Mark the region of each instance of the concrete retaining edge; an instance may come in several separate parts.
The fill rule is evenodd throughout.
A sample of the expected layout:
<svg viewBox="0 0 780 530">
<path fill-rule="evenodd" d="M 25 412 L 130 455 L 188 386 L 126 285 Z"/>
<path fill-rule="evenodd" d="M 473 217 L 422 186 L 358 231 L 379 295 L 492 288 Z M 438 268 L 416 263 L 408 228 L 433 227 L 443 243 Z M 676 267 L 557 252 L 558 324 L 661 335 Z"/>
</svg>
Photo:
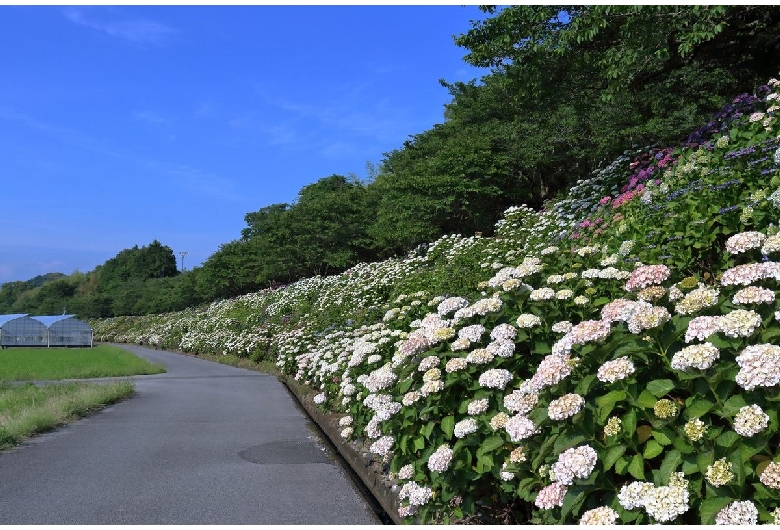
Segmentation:
<svg viewBox="0 0 780 530">
<path fill-rule="evenodd" d="M 280 375 L 279 379 L 288 389 L 311 419 L 328 438 L 344 460 L 394 523 L 398 525 L 407 524 L 398 514 L 399 503 L 395 492 L 396 486 L 382 471 L 382 462 L 365 448 L 359 446 L 354 442 L 347 442 L 340 435 L 342 428 L 338 423 L 340 418 L 325 413 L 319 409 L 313 401 L 313 393 L 308 392 L 304 393 L 297 391 L 299 384 L 288 376 Z"/>
</svg>

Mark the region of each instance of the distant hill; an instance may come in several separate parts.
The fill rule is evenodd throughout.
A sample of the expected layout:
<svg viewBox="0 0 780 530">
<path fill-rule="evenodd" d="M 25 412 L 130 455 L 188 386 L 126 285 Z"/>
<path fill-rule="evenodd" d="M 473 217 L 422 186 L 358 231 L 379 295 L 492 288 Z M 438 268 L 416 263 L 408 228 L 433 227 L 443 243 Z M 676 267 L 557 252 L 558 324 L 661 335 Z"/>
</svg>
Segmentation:
<svg viewBox="0 0 780 530">
<path fill-rule="evenodd" d="M 33 278 L 24 282 L 29 288 L 33 288 L 40 287 L 45 284 L 65 277 L 66 275 L 58 272 L 54 272 L 36 276 Z"/>
</svg>

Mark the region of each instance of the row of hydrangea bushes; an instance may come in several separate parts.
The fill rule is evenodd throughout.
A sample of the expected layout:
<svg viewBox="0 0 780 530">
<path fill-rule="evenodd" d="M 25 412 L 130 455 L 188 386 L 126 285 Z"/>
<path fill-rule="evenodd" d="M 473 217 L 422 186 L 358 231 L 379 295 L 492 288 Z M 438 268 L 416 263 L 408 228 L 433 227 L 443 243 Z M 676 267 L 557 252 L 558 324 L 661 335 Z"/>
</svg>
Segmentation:
<svg viewBox="0 0 780 530">
<path fill-rule="evenodd" d="M 341 442 L 369 447 L 396 483 L 400 515 L 410 522 L 622 523 L 731 524 L 780 523 L 780 465 L 778 417 L 780 371 L 780 311 L 776 297 L 780 275 L 780 140 L 777 116 L 780 82 L 774 79 L 751 95 L 739 96 L 679 146 L 628 152 L 539 212 L 523 206 L 507 209 L 492 238 L 448 236 L 403 258 L 359 266 L 338 276 L 316 278 L 174 314 L 92 321 L 99 340 L 133 342 L 197 353 L 224 353 L 274 361 L 279 369 L 311 389 L 320 408 L 341 418 Z"/>
</svg>

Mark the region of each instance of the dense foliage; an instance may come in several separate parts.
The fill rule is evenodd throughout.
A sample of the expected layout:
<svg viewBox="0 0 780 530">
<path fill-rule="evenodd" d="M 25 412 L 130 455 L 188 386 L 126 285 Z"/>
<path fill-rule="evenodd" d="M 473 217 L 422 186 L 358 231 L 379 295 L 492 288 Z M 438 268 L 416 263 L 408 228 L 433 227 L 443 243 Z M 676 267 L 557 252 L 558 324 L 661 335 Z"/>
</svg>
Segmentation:
<svg viewBox="0 0 780 530">
<path fill-rule="evenodd" d="M 446 234 L 492 234 L 503 210 L 520 203 L 538 209 L 629 147 L 647 145 L 673 145 L 686 140 L 682 131 L 690 131 L 739 92 L 747 91 L 780 70 L 780 10 L 775 6 L 512 6 L 482 9 L 488 16 L 454 41 L 467 51 L 467 62 L 492 69 L 477 83 L 442 83 L 453 97 L 445 107 L 444 122 L 411 137 L 401 146 L 387 153 L 365 181 L 335 174 L 301 188 L 294 204 L 272 204 L 245 215 L 247 225 L 239 238 L 221 245 L 203 265 L 178 275 L 174 255 L 157 241 L 146 247 L 125 250 L 94 271 L 44 282 L 11 282 L 0 287 L 0 312 L 58 313 L 64 310 L 86 317 L 156 313 L 180 309 L 309 278 L 342 272 L 357 264 L 400 255 Z"/>
<path fill-rule="evenodd" d="M 175 283 L 179 273 L 172 249 L 155 240 L 147 246 L 125 249 L 88 274 L 77 273 L 67 276 L 60 274 L 47 274 L 27 281 L 7 282 L 0 287 L 0 313 L 58 314 L 67 312 L 84 317 L 102 317 L 120 314 L 140 314 L 166 311 L 187 307 L 180 304 L 183 299 L 175 290 L 179 282 Z"/>
<path fill-rule="evenodd" d="M 773 79 L 754 93 L 739 95 L 680 144 L 630 151 L 576 184 L 541 211 L 525 206 L 507 208 L 492 237 L 445 236 L 401 259 L 359 264 L 339 275 L 312 278 L 179 313 L 93 321 L 98 338 L 149 344 L 194 352 L 229 353 L 275 361 L 280 370 L 312 388 L 315 403 L 341 418 L 343 443 L 362 444 L 386 463 L 386 473 L 398 483 L 399 513 L 410 521 L 436 522 L 485 520 L 489 522 L 739 524 L 780 523 L 780 431 L 777 390 L 780 380 L 780 313 L 777 300 L 780 246 L 780 81 Z"/>
</svg>

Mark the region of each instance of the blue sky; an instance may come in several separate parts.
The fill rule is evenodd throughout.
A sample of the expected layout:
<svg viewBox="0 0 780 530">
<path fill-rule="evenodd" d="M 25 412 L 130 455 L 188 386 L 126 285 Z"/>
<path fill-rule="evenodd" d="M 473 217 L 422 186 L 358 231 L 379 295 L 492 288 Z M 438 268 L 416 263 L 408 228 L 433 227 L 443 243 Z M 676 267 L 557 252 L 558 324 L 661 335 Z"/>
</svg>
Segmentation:
<svg viewBox="0 0 780 530">
<path fill-rule="evenodd" d="M 485 18 L 476 6 L 0 6 L 0 173 L 2 180 L 0 223 L 0 283 L 28 279 L 47 272 L 88 272 L 128 247 L 146 245 L 156 239 L 178 252 L 186 250 L 185 268 L 200 265 L 223 244 L 240 237 L 245 214 L 274 203 L 293 202 L 301 187 L 332 174 L 366 176 L 366 162 L 380 163 L 383 153 L 400 147 L 406 138 L 443 121 L 443 106 L 451 98 L 437 80 L 467 81 L 485 74 L 461 61 L 465 51 L 454 44 L 451 36 L 468 31 L 471 20 Z"/>
</svg>

